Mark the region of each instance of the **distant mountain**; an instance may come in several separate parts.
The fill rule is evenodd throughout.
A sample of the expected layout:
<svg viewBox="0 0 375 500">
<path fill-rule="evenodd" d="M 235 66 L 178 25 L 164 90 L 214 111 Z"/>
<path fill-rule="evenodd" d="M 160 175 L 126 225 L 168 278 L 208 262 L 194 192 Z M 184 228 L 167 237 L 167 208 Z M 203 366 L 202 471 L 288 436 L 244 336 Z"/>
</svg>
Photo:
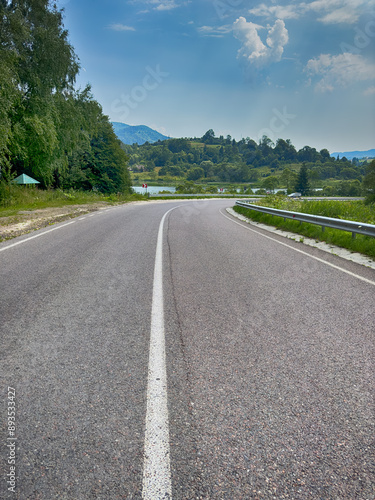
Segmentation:
<svg viewBox="0 0 375 500">
<path fill-rule="evenodd" d="M 365 151 L 361 151 L 341 152 L 335 152 L 331 154 L 331 157 L 337 158 L 338 155 L 340 158 L 345 157 L 349 160 L 352 160 L 353 158 L 357 158 L 359 159 L 368 157 L 370 158 L 374 158 L 375 156 L 375 149 L 370 149 L 372 150 Z"/>
<path fill-rule="evenodd" d="M 143 125 L 135 126 L 131 126 L 123 123 L 117 122 L 112 122 L 115 133 L 120 140 L 124 143 L 130 145 L 137 143 L 140 145 L 144 144 L 146 142 L 153 143 L 159 140 L 163 141 L 170 138 L 148 127 Z"/>
</svg>

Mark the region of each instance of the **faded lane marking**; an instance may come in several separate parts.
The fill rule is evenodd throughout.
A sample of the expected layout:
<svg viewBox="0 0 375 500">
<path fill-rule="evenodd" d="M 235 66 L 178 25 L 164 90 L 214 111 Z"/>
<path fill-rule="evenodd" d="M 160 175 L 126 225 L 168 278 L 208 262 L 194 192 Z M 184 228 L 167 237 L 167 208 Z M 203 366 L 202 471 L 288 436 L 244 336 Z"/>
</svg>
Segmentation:
<svg viewBox="0 0 375 500">
<path fill-rule="evenodd" d="M 62 228 L 71 224 L 75 223 L 77 221 L 71 221 L 60 226 L 47 230 L 43 232 L 27 238 L 21 241 L 16 242 L 0 249 L 0 252 L 16 246 L 27 242 L 31 240 L 39 237 L 51 232 Z"/>
<path fill-rule="evenodd" d="M 238 225 L 263 237 L 271 240 L 279 244 L 297 252 L 309 257 L 335 269 L 345 273 L 351 276 L 361 280 L 371 285 L 375 285 L 375 282 L 347 270 L 338 266 L 328 262 L 320 258 L 303 251 L 276 239 L 276 238 L 263 234 L 256 230 L 246 226 L 243 224 L 234 220 L 226 215 L 220 210 L 221 215 L 232 222 Z"/>
</svg>

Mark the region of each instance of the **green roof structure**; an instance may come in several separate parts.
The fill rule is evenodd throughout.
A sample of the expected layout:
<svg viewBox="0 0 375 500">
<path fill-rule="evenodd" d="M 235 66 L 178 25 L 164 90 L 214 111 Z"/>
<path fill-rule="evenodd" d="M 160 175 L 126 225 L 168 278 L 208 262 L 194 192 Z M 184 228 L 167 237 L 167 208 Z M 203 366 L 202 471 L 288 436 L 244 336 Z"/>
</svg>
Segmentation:
<svg viewBox="0 0 375 500">
<path fill-rule="evenodd" d="M 14 183 L 23 185 L 28 184 L 40 184 L 40 182 L 36 180 L 25 174 L 21 174 L 21 175 L 14 179 L 13 182 Z"/>
</svg>

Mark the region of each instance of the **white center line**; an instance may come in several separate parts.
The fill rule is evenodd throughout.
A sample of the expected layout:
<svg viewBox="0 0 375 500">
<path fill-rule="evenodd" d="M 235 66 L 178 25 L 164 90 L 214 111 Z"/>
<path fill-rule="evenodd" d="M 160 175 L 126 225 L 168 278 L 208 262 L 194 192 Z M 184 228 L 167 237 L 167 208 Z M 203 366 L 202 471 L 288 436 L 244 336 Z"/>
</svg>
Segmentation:
<svg viewBox="0 0 375 500">
<path fill-rule="evenodd" d="M 172 494 L 170 462 L 169 427 L 167 397 L 167 380 L 165 346 L 164 317 L 163 290 L 163 272 L 162 268 L 163 260 L 163 228 L 166 217 L 175 207 L 165 213 L 159 227 L 155 260 L 152 304 L 150 346 L 148 372 L 147 405 L 144 456 L 143 482 L 142 499 L 151 500 L 172 499 Z"/>
</svg>

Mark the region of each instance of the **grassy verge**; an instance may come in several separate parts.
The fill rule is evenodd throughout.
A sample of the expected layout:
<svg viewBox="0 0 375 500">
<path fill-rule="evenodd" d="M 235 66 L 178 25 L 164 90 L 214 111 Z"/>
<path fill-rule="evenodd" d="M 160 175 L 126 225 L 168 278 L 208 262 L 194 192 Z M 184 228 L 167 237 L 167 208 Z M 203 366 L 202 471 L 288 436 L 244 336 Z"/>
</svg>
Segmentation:
<svg viewBox="0 0 375 500">
<path fill-rule="evenodd" d="M 343 219 L 372 224 L 375 224 L 375 205 L 365 205 L 363 201 L 351 200 L 344 201 L 330 200 L 305 200 L 293 199 L 277 196 L 267 196 L 258 204 L 278 209 L 305 213 L 329 217 Z"/>
<path fill-rule="evenodd" d="M 97 193 L 71 190 L 67 192 L 60 190 L 42 190 L 25 186 L 5 186 L 1 194 L 0 203 L 0 217 L 6 217 L 17 214 L 20 211 L 25 211 L 73 205 L 81 205 L 99 203 L 106 203 L 110 204 L 121 203 L 140 199 L 144 199 L 143 195 L 134 195 L 113 194 L 106 196 L 100 193 Z"/>
<path fill-rule="evenodd" d="M 375 260 L 375 238 L 358 234 L 354 240 L 351 233 L 344 231 L 326 228 L 324 232 L 320 226 L 307 223 L 301 223 L 297 221 L 289 219 L 285 220 L 281 217 L 265 214 L 241 207 L 234 206 L 234 210 L 252 220 L 277 227 L 281 229 L 299 234 L 319 241 L 323 241 L 356 252 L 369 256 Z M 268 206 L 279 209 L 312 214 L 343 219 L 372 224 L 375 224 L 375 205 L 366 205 L 359 201 L 314 201 L 276 200 L 271 198 L 261 200 L 258 204 L 264 206 Z"/>
</svg>

